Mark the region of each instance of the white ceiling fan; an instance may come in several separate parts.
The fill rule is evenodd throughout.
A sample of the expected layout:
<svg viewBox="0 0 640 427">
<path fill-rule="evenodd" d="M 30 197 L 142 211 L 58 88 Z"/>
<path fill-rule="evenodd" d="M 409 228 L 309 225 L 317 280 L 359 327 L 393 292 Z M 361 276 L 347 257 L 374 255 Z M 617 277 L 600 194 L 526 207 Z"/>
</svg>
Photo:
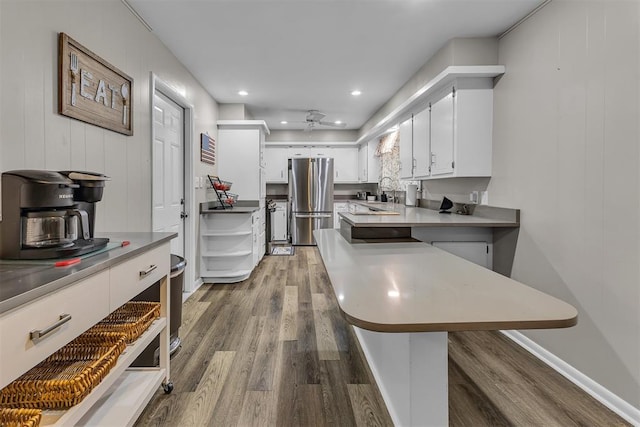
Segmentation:
<svg viewBox="0 0 640 427">
<path fill-rule="evenodd" d="M 317 110 L 308 110 L 307 115 L 304 122 L 299 122 L 307 125 L 303 131 L 310 131 L 319 126 L 324 126 L 338 128 L 344 128 L 346 125 L 346 123 L 337 122 L 329 122 L 321 120 L 327 115 Z"/>
</svg>

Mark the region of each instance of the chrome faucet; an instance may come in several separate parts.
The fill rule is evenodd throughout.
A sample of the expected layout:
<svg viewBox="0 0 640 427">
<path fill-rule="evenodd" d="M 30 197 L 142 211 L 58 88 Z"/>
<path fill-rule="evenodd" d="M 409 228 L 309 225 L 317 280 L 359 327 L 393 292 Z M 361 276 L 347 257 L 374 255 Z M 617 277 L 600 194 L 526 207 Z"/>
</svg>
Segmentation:
<svg viewBox="0 0 640 427">
<path fill-rule="evenodd" d="M 383 188 L 383 181 L 388 180 L 390 180 L 392 185 L 394 182 L 393 178 L 388 176 L 383 176 L 380 180 L 378 184 L 379 193 L 381 194 L 384 192 Z M 396 203 L 396 189 L 394 188 L 387 188 L 393 191 L 393 203 Z"/>
</svg>

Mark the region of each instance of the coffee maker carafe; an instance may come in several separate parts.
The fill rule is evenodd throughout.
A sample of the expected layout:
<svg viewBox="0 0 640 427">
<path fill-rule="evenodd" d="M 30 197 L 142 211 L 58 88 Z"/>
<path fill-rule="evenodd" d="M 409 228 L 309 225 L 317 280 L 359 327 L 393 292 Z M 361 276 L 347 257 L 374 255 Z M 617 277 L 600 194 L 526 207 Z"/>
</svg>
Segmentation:
<svg viewBox="0 0 640 427">
<path fill-rule="evenodd" d="M 74 194 L 81 186 L 59 172 L 37 170 L 16 170 L 2 173 L 2 200 L 3 218 L 0 224 L 0 258 L 11 259 L 42 259 L 70 257 L 80 255 L 100 249 L 106 246 L 108 239 L 94 239 L 92 235 L 93 230 L 91 226 L 94 220 L 93 205 L 90 214 L 74 200 Z"/>
</svg>

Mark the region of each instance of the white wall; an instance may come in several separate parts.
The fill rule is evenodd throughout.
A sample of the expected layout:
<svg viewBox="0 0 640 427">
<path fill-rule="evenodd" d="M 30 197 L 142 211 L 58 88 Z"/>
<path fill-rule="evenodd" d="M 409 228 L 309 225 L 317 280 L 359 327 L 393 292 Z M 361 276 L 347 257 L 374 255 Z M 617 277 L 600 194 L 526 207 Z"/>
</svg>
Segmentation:
<svg viewBox="0 0 640 427">
<path fill-rule="evenodd" d="M 0 4 L 0 163 L 1 171 L 26 168 L 59 170 L 74 169 L 102 172 L 113 178 L 105 188 L 103 201 L 97 207 L 96 229 L 100 231 L 151 231 L 151 162 L 149 80 L 151 71 L 185 97 L 195 108 L 194 150 L 199 151 L 199 134 L 206 131 L 213 136 L 217 135 L 218 105 L 157 38 L 144 27 L 119 0 L 64 1 L 2 0 Z M 134 78 L 134 135 L 129 137 L 59 115 L 57 111 L 57 77 L 58 32 L 64 32 L 118 68 Z M 215 168 L 197 161 L 194 173 L 199 176 L 215 173 Z M 204 190 L 197 190 L 192 216 L 197 217 L 197 203 L 204 200 Z"/>
<path fill-rule="evenodd" d="M 578 325 L 573 328 L 550 331 L 528 331 L 526 335 L 634 406 L 640 408 L 640 124 L 640 34 L 639 29 L 640 1 L 589 1 L 555 0 L 499 41 L 499 63 L 506 66 L 506 73 L 495 85 L 493 171 L 488 188 L 492 205 L 520 208 L 522 221 L 512 274 L 513 278 L 571 303 L 579 309 Z"/>
</svg>

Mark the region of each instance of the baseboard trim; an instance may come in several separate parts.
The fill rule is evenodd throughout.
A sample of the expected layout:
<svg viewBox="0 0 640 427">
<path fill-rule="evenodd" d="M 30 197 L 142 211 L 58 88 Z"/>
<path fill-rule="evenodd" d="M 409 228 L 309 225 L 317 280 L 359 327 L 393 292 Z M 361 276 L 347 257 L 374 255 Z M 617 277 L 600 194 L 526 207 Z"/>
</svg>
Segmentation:
<svg viewBox="0 0 640 427">
<path fill-rule="evenodd" d="M 188 291 L 183 291 L 182 298 L 182 302 L 184 303 L 199 287 L 203 285 L 204 282 L 203 282 L 202 278 L 198 278 L 198 279 L 194 281 L 193 285 L 192 290 Z"/>
<path fill-rule="evenodd" d="M 608 408 L 633 425 L 640 426 L 640 409 L 636 408 L 578 370 L 521 333 L 514 330 L 501 331 L 507 337 L 520 346 L 532 354 L 579 387 Z"/>
</svg>

